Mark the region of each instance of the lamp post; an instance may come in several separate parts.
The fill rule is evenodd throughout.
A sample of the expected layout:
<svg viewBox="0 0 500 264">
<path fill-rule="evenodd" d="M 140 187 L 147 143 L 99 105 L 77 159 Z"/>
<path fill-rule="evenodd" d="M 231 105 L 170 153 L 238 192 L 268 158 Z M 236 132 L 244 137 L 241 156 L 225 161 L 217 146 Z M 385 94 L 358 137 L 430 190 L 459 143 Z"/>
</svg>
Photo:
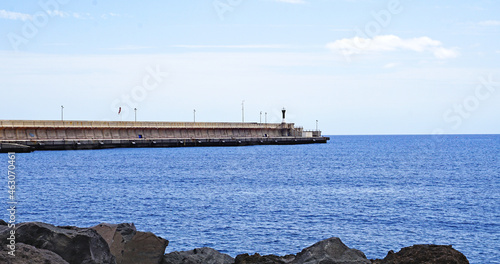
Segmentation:
<svg viewBox="0 0 500 264">
<path fill-rule="evenodd" d="M 61 121 L 64 121 L 63 115 L 63 111 L 64 107 L 65 106 L 61 105 Z"/>
<path fill-rule="evenodd" d="M 262 123 L 262 111 L 260 111 L 260 114 L 259 123 Z"/>
<path fill-rule="evenodd" d="M 197 110 L 193 109 L 193 121 L 195 124 L 196 120 L 196 111 Z"/>
<path fill-rule="evenodd" d="M 134 108 L 135 115 L 135 119 L 134 119 L 136 123 L 137 121 L 137 108 Z"/>
<path fill-rule="evenodd" d="M 242 122 L 244 122 L 244 99 L 242 102 Z"/>
<path fill-rule="evenodd" d="M 265 112 L 265 124 L 267 124 L 267 112 Z"/>
<path fill-rule="evenodd" d="M 316 120 L 316 131 L 319 131 L 318 126 L 318 120 Z"/>
</svg>

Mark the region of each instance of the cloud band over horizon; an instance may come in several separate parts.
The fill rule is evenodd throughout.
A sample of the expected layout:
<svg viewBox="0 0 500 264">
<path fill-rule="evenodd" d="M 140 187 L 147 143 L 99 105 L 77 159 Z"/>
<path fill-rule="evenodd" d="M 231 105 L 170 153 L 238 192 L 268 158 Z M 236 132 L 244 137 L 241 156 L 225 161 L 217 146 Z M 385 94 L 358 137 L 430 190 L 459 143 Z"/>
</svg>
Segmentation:
<svg viewBox="0 0 500 264">
<path fill-rule="evenodd" d="M 435 58 L 442 59 L 448 59 L 455 58 L 459 56 L 458 48 L 445 48 L 441 42 L 437 40 L 434 40 L 426 36 L 406 39 L 403 39 L 394 35 L 381 35 L 370 38 L 364 38 L 358 37 L 341 39 L 327 44 L 326 47 L 331 50 L 340 52 L 346 55 L 350 55 L 374 52 L 378 53 L 383 52 L 398 51 L 398 50 L 419 52 L 420 53 L 425 52 L 432 53 Z"/>
</svg>

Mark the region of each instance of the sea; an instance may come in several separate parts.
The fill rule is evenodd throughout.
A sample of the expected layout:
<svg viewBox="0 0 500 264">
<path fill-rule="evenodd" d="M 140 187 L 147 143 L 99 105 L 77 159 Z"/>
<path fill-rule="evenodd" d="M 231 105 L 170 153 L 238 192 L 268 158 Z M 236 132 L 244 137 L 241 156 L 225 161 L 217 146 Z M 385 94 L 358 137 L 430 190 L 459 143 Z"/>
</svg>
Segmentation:
<svg viewBox="0 0 500 264">
<path fill-rule="evenodd" d="M 387 252 L 416 244 L 430 244 L 451 245 L 465 255 L 472 264 L 500 263 L 500 135 L 386 135 L 382 136 L 330 136 L 331 140 L 325 144 L 273 146 L 162 148 L 142 148 L 64 151 L 39 151 L 16 155 L 16 198 L 18 202 L 16 217 L 17 222 L 40 221 L 56 225 L 93 226 L 102 222 L 113 223 L 134 223 L 138 230 L 152 232 L 170 241 L 166 252 L 189 250 L 200 247 L 211 247 L 233 256 L 244 253 L 274 254 L 279 255 L 294 254 L 319 241 L 332 237 L 338 237 L 349 247 L 361 250 L 369 259 L 384 258 Z M 7 153 L 2 155 L 4 171 L 9 167 Z M 8 198 L 6 183 L 0 197 L 5 202 Z M 8 212 L 3 210 L 4 219 L 8 219 Z"/>
</svg>

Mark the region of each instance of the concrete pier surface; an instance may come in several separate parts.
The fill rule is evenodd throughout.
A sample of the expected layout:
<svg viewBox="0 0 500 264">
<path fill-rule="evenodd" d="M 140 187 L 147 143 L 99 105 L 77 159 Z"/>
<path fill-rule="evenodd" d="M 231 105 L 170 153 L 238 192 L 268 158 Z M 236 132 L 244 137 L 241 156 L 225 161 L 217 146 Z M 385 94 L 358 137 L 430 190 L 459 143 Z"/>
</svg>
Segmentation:
<svg viewBox="0 0 500 264">
<path fill-rule="evenodd" d="M 36 150 L 65 150 L 86 149 L 150 147 L 216 146 L 272 145 L 326 143 L 330 138 L 321 136 L 321 131 L 304 131 L 302 127 L 297 127 L 292 123 L 248 123 L 226 122 L 145 122 L 95 121 L 66 121 L 44 120 L 0 120 L 0 153 L 11 152 L 30 152 Z"/>
</svg>

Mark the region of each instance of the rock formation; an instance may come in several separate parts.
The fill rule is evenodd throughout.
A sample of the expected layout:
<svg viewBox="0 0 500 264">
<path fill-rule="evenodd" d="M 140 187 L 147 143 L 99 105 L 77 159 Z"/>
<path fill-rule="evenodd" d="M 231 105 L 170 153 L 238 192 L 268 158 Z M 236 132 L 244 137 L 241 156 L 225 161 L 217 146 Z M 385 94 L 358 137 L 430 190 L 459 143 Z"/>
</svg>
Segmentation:
<svg viewBox="0 0 500 264">
<path fill-rule="evenodd" d="M 23 243 L 33 246 L 37 248 L 51 251 L 62 257 L 66 261 L 71 264 L 82 263 L 115 263 L 115 257 L 111 254 L 107 243 L 95 230 L 87 228 L 65 227 L 58 227 L 44 223 L 34 222 L 19 224 L 16 229 L 17 243 Z"/>
<path fill-rule="evenodd" d="M 164 254 L 168 241 L 149 232 L 141 232 L 136 230 L 134 224 L 108 224 L 104 223 L 90 228 L 81 228 L 70 226 L 58 226 L 37 222 L 33 222 L 18 224 L 14 230 L 8 227 L 6 221 L 0 220 L 0 263 L 13 264 L 35 263 L 52 264 L 220 264 L 372 264 L 469 264 L 467 258 L 461 253 L 449 246 L 431 245 L 416 245 L 402 249 L 396 253 L 390 251 L 384 259 L 368 260 L 363 252 L 348 247 L 338 238 L 331 238 L 318 242 L 296 254 L 283 256 L 252 254 L 241 254 L 234 258 L 210 248 L 199 248 L 192 250 Z M 15 257 L 8 254 L 9 240 L 12 231 L 15 231 Z"/>
<path fill-rule="evenodd" d="M 199 263 L 208 264 L 234 264 L 234 259 L 230 256 L 226 254 L 223 254 L 211 248 L 198 248 L 193 250 L 187 251 L 175 252 L 169 253 L 164 256 L 162 264 L 195 264 Z"/>
<path fill-rule="evenodd" d="M 320 263 L 325 264 L 369 264 L 371 263 L 361 251 L 347 247 L 339 238 L 334 237 L 316 243 L 311 246 L 306 248 L 297 254 L 284 256 L 282 257 L 271 255 L 262 256 L 258 254 L 251 255 L 245 254 L 239 255 L 236 257 L 235 264 L 312 264 L 316 264 Z"/>
<path fill-rule="evenodd" d="M 110 249 L 111 253 L 115 256 L 117 264 L 134 264 L 138 263 L 147 264 L 156 264 L 160 263 L 163 257 L 164 253 L 169 241 L 157 236 L 150 232 L 141 232 L 136 230 L 134 224 L 123 223 L 121 224 L 109 224 L 103 223 L 91 228 L 101 235 L 107 243 Z"/>
<path fill-rule="evenodd" d="M 397 264 L 401 263 L 410 264 L 469 264 L 469 262 L 465 256 L 461 253 L 450 246 L 442 245 L 413 245 L 415 246 L 406 247 L 395 253 L 391 250 L 383 260 L 374 260 L 373 263 L 376 264 Z"/>
<path fill-rule="evenodd" d="M 302 263 L 305 264 L 319 263 L 340 264 L 369 264 L 371 263 L 366 257 L 364 253 L 358 250 L 349 248 L 338 238 L 334 237 L 334 238 L 327 239 L 316 243 L 310 247 L 306 248 L 296 255 L 295 260 L 291 263 L 296 264 Z"/>
<path fill-rule="evenodd" d="M 69 264 L 62 257 L 55 253 L 51 251 L 37 248 L 33 246 L 22 243 L 17 243 L 15 257 L 9 256 L 5 247 L 0 253 L 0 263 L 7 264 L 24 264 L 29 263 L 52 264 Z"/>
<path fill-rule="evenodd" d="M 290 263 L 295 259 L 295 255 L 277 256 L 273 255 L 269 255 L 261 256 L 260 254 L 256 253 L 252 255 L 246 254 L 244 254 L 238 255 L 235 260 L 235 264 L 283 264 Z"/>
</svg>

